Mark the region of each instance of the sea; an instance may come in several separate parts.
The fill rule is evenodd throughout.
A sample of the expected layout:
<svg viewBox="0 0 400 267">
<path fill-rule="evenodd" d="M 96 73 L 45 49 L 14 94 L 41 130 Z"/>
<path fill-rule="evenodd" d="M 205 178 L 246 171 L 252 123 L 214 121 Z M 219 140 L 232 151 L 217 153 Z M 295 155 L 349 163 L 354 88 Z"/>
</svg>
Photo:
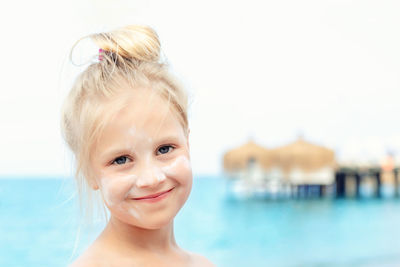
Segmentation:
<svg viewBox="0 0 400 267">
<path fill-rule="evenodd" d="M 332 198 L 324 199 L 272 200 L 238 198 L 231 192 L 228 179 L 221 177 L 195 177 L 190 198 L 175 219 L 175 235 L 177 242 L 182 248 L 204 255 L 218 266 L 224 267 L 247 266 L 318 266 L 322 267 L 335 266 L 400 266 L 400 200 L 393 198 L 336 199 Z M 32 177 L 3 177 L 0 181 L 0 266 L 14 267 L 47 267 L 67 266 L 93 239 L 82 233 L 81 222 L 72 179 L 63 179 Z M 100 229 L 94 229 L 94 238 Z"/>
</svg>

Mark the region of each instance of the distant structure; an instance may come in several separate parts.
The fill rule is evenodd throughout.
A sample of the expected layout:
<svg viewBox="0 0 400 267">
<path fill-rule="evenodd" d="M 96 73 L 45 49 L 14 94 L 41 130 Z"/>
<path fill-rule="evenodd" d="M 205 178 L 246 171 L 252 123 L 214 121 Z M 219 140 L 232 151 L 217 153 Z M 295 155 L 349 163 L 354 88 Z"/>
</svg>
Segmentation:
<svg viewBox="0 0 400 267">
<path fill-rule="evenodd" d="M 390 158 L 383 162 L 381 166 L 371 166 L 362 168 L 355 166 L 339 166 L 336 161 L 334 150 L 308 142 L 301 138 L 294 142 L 284 146 L 271 149 L 265 148 L 251 141 L 226 153 L 223 159 L 224 169 L 231 182 L 233 193 L 240 196 L 252 196 L 266 198 L 298 198 L 332 196 L 341 197 L 358 197 L 363 194 L 380 197 L 382 192 L 387 192 L 392 195 L 399 196 L 399 170 L 394 165 Z"/>
<path fill-rule="evenodd" d="M 301 138 L 290 144 L 272 149 L 267 149 L 258 145 L 251 141 L 244 145 L 227 152 L 224 157 L 224 168 L 229 177 L 237 180 L 233 188 L 234 191 L 243 195 L 250 195 L 254 194 L 273 198 L 278 197 L 298 196 L 314 194 L 320 195 L 325 194 L 329 187 L 334 183 L 336 164 L 334 151 L 327 148 L 310 143 Z"/>
</svg>

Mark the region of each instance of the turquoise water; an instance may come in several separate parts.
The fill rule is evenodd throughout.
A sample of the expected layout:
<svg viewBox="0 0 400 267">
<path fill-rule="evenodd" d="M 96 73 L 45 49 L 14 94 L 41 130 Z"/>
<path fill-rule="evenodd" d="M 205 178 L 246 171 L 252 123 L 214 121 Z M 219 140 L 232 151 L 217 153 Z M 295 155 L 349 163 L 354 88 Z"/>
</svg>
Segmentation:
<svg viewBox="0 0 400 267">
<path fill-rule="evenodd" d="M 175 232 L 177 241 L 183 248 L 205 255 L 219 266 L 225 267 L 232 266 L 400 266 L 400 201 L 387 199 L 341 200 L 259 201 L 240 201 L 230 197 L 224 179 L 202 178 L 195 179 L 192 193 L 186 205 L 178 215 L 175 222 Z M 70 180 L 50 179 L 0 179 L 0 266 L 66 266 L 72 253 L 78 225 L 78 212 L 73 201 L 66 201 L 71 192 Z M 83 239 L 79 247 L 84 247 L 88 241 Z"/>
</svg>

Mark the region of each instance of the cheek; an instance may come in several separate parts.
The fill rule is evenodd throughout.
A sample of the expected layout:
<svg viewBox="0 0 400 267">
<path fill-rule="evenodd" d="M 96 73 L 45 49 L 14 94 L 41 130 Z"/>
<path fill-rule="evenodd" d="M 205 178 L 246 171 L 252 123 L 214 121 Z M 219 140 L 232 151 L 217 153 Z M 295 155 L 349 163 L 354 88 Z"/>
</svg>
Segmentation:
<svg viewBox="0 0 400 267">
<path fill-rule="evenodd" d="M 186 164 L 180 167 L 180 174 L 181 175 L 177 176 L 177 181 L 180 185 L 181 189 L 180 206 L 182 207 L 187 200 L 190 194 L 192 187 L 192 180 L 193 182 L 192 175 L 192 171 L 190 165 L 186 166 Z"/>
<path fill-rule="evenodd" d="M 188 158 L 184 156 L 179 156 L 173 163 L 168 166 L 166 166 L 162 169 L 165 175 L 176 182 L 179 188 L 178 191 L 179 200 L 178 202 L 180 207 L 185 203 L 191 191 L 192 185 L 192 171 L 190 162 Z"/>
<path fill-rule="evenodd" d="M 102 177 L 100 181 L 101 181 L 101 190 L 103 197 L 105 201 L 108 206 L 112 206 L 117 205 L 125 199 L 132 185 L 132 182 L 137 178 L 130 174 L 130 176 L 112 177 Z"/>
<path fill-rule="evenodd" d="M 192 171 L 190 162 L 186 156 L 179 156 L 169 165 L 163 167 L 162 170 L 165 175 L 175 180 L 179 183 L 183 185 L 190 184 L 191 186 L 192 176 Z"/>
</svg>

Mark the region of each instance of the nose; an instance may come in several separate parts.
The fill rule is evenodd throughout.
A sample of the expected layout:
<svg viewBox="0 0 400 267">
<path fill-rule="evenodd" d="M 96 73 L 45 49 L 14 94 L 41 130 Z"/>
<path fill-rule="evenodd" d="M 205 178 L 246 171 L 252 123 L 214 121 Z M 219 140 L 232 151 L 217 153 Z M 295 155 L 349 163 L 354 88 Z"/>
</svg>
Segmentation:
<svg viewBox="0 0 400 267">
<path fill-rule="evenodd" d="M 166 178 L 165 174 L 163 173 L 159 167 L 149 162 L 145 162 L 147 163 L 142 167 L 140 172 L 136 181 L 136 186 L 140 188 L 149 187 L 154 187 L 163 182 Z"/>
</svg>

